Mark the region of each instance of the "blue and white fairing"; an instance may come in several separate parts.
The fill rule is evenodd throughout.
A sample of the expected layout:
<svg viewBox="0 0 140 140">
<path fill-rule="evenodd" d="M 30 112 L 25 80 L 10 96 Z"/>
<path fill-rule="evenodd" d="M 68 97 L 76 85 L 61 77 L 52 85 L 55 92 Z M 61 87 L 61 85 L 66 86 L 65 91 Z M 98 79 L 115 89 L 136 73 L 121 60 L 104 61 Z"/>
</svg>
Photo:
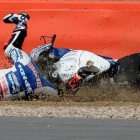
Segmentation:
<svg viewBox="0 0 140 140">
<path fill-rule="evenodd" d="M 117 61 L 111 58 L 104 56 L 97 55 L 93 53 L 83 50 L 73 50 L 69 49 L 59 48 L 54 47 L 51 53 L 56 57 L 59 58 L 59 61 L 55 63 L 56 70 L 51 74 L 55 76 L 58 75 L 61 80 L 65 83 L 71 78 L 73 77 L 75 73 L 77 73 L 79 68 L 86 66 L 88 61 L 92 61 L 94 65 L 95 66 L 100 69 L 99 73 L 98 74 L 108 70 L 116 66 Z M 41 52 L 46 51 L 46 50 L 51 48 L 52 46 L 51 42 L 50 44 L 45 44 L 44 46 L 40 46 L 36 48 L 31 52 L 30 57 L 31 57 L 33 61 L 37 61 Z M 91 75 L 85 80 L 87 80 L 95 76 L 96 75 Z"/>
<path fill-rule="evenodd" d="M 73 51 L 75 54 L 75 51 L 79 51 L 80 50 L 76 50 L 61 48 L 54 48 L 53 51 L 53 53 L 55 57 L 59 57 L 59 59 L 60 59 L 69 52 L 72 51 L 71 53 L 73 54 Z M 110 57 L 100 55 L 96 55 L 100 57 L 101 57 L 106 60 L 110 63 L 110 67 L 112 68 L 113 67 L 117 64 L 118 64 L 117 59 L 114 59 Z M 84 51 L 87 52 L 89 51 Z M 94 54 L 93 52 L 92 54 Z M 90 53 L 91 53 L 91 52 L 90 51 Z"/>
<path fill-rule="evenodd" d="M 116 69 L 116 70 L 118 74 L 119 70 L 120 67 L 118 63 L 118 59 L 113 59 L 113 58 L 100 55 L 97 56 L 99 56 L 108 61 L 109 61 L 110 65 L 110 68 L 108 69 L 114 69 L 112 68 Z"/>
<path fill-rule="evenodd" d="M 100 71 L 96 74 L 99 74 L 108 70 L 116 66 L 117 61 L 111 58 L 97 55 L 93 53 L 87 51 L 81 50 L 72 50 L 60 57 L 60 59 L 56 64 L 57 69 L 56 70 L 54 73 L 57 73 L 63 82 L 66 83 L 69 79 L 73 77 L 75 73 L 77 73 L 79 68 L 87 66 L 87 62 L 92 61 L 94 66 L 96 66 Z M 91 75 L 87 77 L 86 80 L 88 80 L 95 76 L 96 75 Z"/>
<path fill-rule="evenodd" d="M 40 55 L 43 51 L 47 51 L 48 50 L 52 47 L 52 43 L 48 44 L 46 44 L 42 46 L 36 47 L 38 48 L 34 48 L 30 54 L 30 58 L 35 62 L 38 61 Z M 52 51 L 52 52 L 54 55 L 54 56 L 59 58 L 59 59 L 64 55 L 70 51 L 71 51 L 71 49 L 57 48 L 54 47 Z"/>
</svg>

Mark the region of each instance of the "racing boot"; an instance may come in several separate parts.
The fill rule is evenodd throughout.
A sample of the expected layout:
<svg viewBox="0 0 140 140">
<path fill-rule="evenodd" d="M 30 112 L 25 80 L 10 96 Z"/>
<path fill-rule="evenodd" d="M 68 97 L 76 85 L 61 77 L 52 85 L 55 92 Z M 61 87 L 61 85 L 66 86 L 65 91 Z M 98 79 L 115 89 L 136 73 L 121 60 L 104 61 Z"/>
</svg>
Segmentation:
<svg viewBox="0 0 140 140">
<path fill-rule="evenodd" d="M 26 21 L 27 23 L 30 18 L 30 16 L 26 13 L 22 13 L 16 14 L 12 13 L 7 15 L 3 18 L 3 21 L 6 23 L 13 23 L 18 24 Z"/>
</svg>

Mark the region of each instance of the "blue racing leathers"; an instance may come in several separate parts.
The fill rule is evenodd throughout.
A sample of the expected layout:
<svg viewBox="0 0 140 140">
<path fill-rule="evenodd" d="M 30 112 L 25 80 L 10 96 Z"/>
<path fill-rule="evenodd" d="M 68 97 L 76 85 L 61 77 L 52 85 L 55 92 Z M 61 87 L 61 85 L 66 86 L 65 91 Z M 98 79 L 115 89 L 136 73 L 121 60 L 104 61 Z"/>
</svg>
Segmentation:
<svg viewBox="0 0 140 140">
<path fill-rule="evenodd" d="M 51 83 L 44 78 L 40 73 L 36 65 L 35 64 L 25 52 L 21 50 L 22 45 L 27 34 L 27 23 L 30 18 L 28 14 L 26 13 L 21 13 L 19 14 L 9 14 L 3 18 L 5 23 L 14 23 L 17 25 L 16 26 L 11 37 L 8 39 L 4 45 L 4 51 L 7 57 L 11 60 L 12 60 L 13 66 L 12 68 L 0 70 L 0 88 L 1 94 L 3 99 L 7 100 L 8 99 L 13 99 L 26 96 L 37 92 L 38 93 L 42 91 L 48 92 L 46 93 L 49 94 L 53 94 L 57 95 L 58 91 L 56 87 Z"/>
<path fill-rule="evenodd" d="M 14 64 L 12 68 L 1 70 L 0 71 L 0 83 L 2 98 L 5 99 L 12 98 L 12 99 L 16 97 L 25 96 L 24 92 L 25 93 L 29 93 L 32 92 L 36 89 L 44 87 L 46 87 L 47 93 L 50 94 L 58 94 L 57 88 L 51 83 L 44 78 L 40 73 L 38 69 L 34 63 L 26 53 L 19 49 L 14 47 L 13 47 L 9 50 L 8 50 L 9 48 L 8 47 L 5 51 L 6 54 L 8 54 L 7 51 L 9 51 L 9 53 L 8 57 L 12 60 L 13 64 Z"/>
</svg>

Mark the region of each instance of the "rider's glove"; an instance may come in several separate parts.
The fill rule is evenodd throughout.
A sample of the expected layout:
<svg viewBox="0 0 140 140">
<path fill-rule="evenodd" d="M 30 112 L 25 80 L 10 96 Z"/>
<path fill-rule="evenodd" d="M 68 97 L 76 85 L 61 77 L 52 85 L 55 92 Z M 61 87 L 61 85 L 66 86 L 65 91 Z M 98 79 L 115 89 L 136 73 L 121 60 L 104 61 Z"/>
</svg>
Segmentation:
<svg viewBox="0 0 140 140">
<path fill-rule="evenodd" d="M 71 89 L 72 92 L 77 92 L 79 88 L 81 83 L 82 83 L 82 79 L 77 73 L 70 79 L 69 79 L 65 86 L 66 86 L 66 89 Z"/>
<path fill-rule="evenodd" d="M 28 100 L 31 101 L 33 100 L 33 95 L 34 91 L 33 90 L 29 92 L 27 91 L 25 91 L 25 94 Z"/>
</svg>

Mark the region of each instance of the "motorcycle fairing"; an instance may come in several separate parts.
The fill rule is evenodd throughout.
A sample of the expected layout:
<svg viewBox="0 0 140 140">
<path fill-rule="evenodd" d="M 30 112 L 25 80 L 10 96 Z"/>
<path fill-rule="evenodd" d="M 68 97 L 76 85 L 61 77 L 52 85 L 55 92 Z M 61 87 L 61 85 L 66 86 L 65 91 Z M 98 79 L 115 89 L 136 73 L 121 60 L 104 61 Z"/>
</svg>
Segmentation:
<svg viewBox="0 0 140 140">
<path fill-rule="evenodd" d="M 58 74 L 60 78 L 65 83 L 72 77 L 73 77 L 76 72 L 77 74 L 78 69 L 84 66 L 86 66 L 88 61 L 93 61 L 94 65 L 95 66 L 100 69 L 99 73 L 100 73 L 110 68 L 110 63 L 106 60 L 99 56 L 87 51 L 79 50 L 73 50 L 71 51 L 70 51 L 63 56 L 61 58 L 57 63 L 57 70 L 54 72 L 58 73 Z M 91 75 L 94 76 L 96 75 Z"/>
<path fill-rule="evenodd" d="M 59 59 L 64 56 L 64 55 L 70 51 L 71 51 L 71 49 L 59 48 L 53 48 L 53 53 L 55 57 L 59 57 Z"/>
</svg>

